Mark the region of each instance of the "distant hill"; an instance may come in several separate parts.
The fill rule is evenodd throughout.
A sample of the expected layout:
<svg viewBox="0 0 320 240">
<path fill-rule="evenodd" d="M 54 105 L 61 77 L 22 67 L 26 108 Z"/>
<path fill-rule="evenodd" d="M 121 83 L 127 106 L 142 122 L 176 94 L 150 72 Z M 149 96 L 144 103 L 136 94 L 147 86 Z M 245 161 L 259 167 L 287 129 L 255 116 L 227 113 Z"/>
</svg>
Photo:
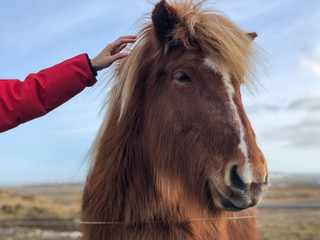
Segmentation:
<svg viewBox="0 0 320 240">
<path fill-rule="evenodd" d="M 277 185 L 275 186 L 284 185 L 288 186 L 293 185 L 300 185 L 298 186 L 307 185 L 320 185 L 320 174 L 305 174 L 287 173 L 275 172 L 271 172 L 269 175 L 271 185 Z M 0 188 L 9 189 L 14 188 L 12 189 L 33 188 L 40 188 L 71 187 L 84 187 L 84 181 L 58 181 L 56 182 L 52 182 L 32 183 L 10 184 L 1 185 L 0 182 Z"/>
<path fill-rule="evenodd" d="M 270 181 L 271 185 L 280 186 L 293 186 L 298 185 L 296 186 L 309 185 L 320 185 L 320 174 L 301 174 L 281 173 L 271 173 L 269 177 L 270 177 Z"/>
</svg>

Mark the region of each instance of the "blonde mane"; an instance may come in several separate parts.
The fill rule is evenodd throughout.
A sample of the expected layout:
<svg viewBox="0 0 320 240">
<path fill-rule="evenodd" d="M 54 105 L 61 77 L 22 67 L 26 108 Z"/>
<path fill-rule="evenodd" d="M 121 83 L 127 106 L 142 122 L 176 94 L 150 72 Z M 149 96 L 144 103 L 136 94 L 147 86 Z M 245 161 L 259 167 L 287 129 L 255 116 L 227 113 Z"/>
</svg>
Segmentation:
<svg viewBox="0 0 320 240">
<path fill-rule="evenodd" d="M 142 24 L 142 30 L 137 33 L 137 42 L 133 47 L 128 57 L 115 64 L 112 69 L 112 75 L 110 80 L 111 88 L 106 105 L 108 106 L 105 119 L 101 127 L 91 150 L 91 159 L 94 161 L 101 139 L 109 123 L 111 114 L 118 113 L 117 119 L 120 122 L 127 112 L 134 88 L 139 78 L 139 74 L 145 62 L 151 59 L 156 60 L 167 53 L 172 45 L 177 44 L 182 44 L 187 50 L 198 48 L 204 56 L 210 56 L 222 68 L 226 67 L 237 81 L 247 84 L 251 82 L 255 74 L 253 62 L 257 62 L 257 51 L 255 46 L 252 42 L 252 38 L 244 31 L 239 28 L 230 20 L 220 12 L 215 10 L 204 7 L 206 0 L 201 1 L 187 0 L 182 1 L 176 0 L 167 1 L 175 10 L 179 20 L 164 46 L 159 46 L 156 50 L 155 43 L 156 41 L 152 21 Z M 153 49 L 152 53 L 149 49 Z"/>
</svg>

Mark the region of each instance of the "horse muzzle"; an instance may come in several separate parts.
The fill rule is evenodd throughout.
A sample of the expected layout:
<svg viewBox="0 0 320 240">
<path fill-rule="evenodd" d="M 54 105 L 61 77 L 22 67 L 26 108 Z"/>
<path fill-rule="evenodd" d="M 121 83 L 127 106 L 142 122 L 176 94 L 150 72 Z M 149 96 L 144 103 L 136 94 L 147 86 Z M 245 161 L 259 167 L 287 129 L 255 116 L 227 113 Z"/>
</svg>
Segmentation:
<svg viewBox="0 0 320 240">
<path fill-rule="evenodd" d="M 230 178 L 229 184 L 222 187 L 218 188 L 213 179 L 210 178 L 208 181 L 208 188 L 211 195 L 212 200 L 215 206 L 221 209 L 229 211 L 240 211 L 252 207 L 256 205 L 261 201 L 263 194 L 269 187 L 269 183 L 268 176 L 266 176 L 263 182 L 258 182 L 244 183 L 241 178 L 237 172 L 237 167 L 231 169 Z"/>
</svg>

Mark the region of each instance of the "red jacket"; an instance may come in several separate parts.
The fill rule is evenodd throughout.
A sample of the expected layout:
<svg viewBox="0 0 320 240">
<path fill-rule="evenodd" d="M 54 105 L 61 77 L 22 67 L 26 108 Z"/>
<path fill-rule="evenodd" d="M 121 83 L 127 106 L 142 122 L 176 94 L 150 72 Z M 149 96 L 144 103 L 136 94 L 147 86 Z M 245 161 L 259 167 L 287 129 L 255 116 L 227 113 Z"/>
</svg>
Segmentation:
<svg viewBox="0 0 320 240">
<path fill-rule="evenodd" d="M 50 68 L 43 70 L 36 74 L 31 74 L 22 82 L 18 80 L 5 80 L 0 79 L 0 132 L 3 132 L 19 125 L 20 124 L 41 116 L 45 114 L 64 103 L 82 91 L 85 87 L 94 85 L 96 81 L 95 77 L 96 73 L 93 69 L 89 60 L 86 54 L 82 54 L 71 59 L 65 61 Z"/>
</svg>

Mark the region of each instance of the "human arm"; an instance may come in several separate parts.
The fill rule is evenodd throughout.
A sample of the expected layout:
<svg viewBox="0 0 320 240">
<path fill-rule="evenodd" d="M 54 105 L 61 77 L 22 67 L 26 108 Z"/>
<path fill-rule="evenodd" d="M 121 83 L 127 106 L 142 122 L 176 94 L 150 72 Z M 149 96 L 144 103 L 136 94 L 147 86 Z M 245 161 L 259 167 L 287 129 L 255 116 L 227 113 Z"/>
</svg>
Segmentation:
<svg viewBox="0 0 320 240">
<path fill-rule="evenodd" d="M 96 78 L 90 68 L 85 54 L 83 54 L 65 61 L 50 68 L 45 69 L 35 74 L 29 74 L 23 82 L 16 79 L 12 80 L 0 80 L 0 132 L 3 132 L 19 125 L 20 124 L 41 116 L 59 106 L 83 90 L 87 86 L 91 86 L 96 82 Z"/>
<path fill-rule="evenodd" d="M 3 132 L 35 118 L 42 116 L 70 99 L 82 91 L 85 87 L 94 85 L 96 81 L 95 75 L 97 71 L 101 70 L 109 66 L 116 60 L 126 57 L 126 54 L 121 53 L 127 43 L 131 43 L 135 41 L 135 36 L 122 37 L 113 43 L 108 45 L 98 56 L 91 60 L 84 54 L 78 56 L 65 61 L 50 68 L 45 69 L 35 74 L 28 75 L 24 81 L 4 79 L 0 81 L 0 132 Z"/>
</svg>

